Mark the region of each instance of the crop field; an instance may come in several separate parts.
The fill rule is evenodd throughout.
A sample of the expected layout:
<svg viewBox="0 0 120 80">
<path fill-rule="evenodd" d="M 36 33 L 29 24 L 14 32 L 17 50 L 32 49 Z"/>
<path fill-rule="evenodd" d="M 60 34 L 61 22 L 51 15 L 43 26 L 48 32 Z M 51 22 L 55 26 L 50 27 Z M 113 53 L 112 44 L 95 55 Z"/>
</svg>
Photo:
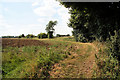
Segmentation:
<svg viewBox="0 0 120 80">
<path fill-rule="evenodd" d="M 79 77 L 86 78 L 91 78 L 92 76 L 93 71 L 93 67 L 95 64 L 95 59 L 94 54 L 98 53 L 97 52 L 97 48 L 91 43 L 81 43 L 75 42 L 73 38 L 71 37 L 60 37 L 62 38 L 44 39 L 10 39 L 4 38 L 6 39 L 2 39 L 2 74 L 3 78 L 81 78 Z"/>
<path fill-rule="evenodd" d="M 2 46 L 3 48 L 9 46 L 13 47 L 17 47 L 30 46 L 37 46 L 42 45 L 40 46 L 45 45 L 43 46 L 47 45 L 46 46 L 50 44 L 46 44 L 42 41 L 35 40 L 27 39 L 15 39 L 3 38 L 2 41 Z"/>
</svg>

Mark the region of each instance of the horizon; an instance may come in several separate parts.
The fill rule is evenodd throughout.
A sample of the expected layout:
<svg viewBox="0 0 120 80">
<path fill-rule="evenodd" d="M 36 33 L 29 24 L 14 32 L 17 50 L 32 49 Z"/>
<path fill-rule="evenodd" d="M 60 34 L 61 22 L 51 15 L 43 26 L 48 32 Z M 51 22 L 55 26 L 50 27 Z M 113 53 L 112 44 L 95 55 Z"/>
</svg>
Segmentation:
<svg viewBox="0 0 120 80">
<path fill-rule="evenodd" d="M 18 36 L 22 34 L 27 35 L 27 34 L 31 34 L 36 35 L 40 33 L 47 33 L 45 29 L 46 27 L 46 26 L 50 20 L 54 21 L 57 20 L 58 24 L 54 27 L 55 31 L 55 34 L 52 35 L 54 35 L 58 34 L 65 35 L 69 34 L 72 35 L 72 28 L 69 28 L 67 25 L 68 21 L 69 23 L 70 14 L 68 13 L 68 9 L 66 8 L 57 1 L 53 0 L 45 1 L 41 0 L 37 1 L 39 0 L 25 0 L 20 2 L 20 1 L 11 0 L 9 0 L 4 1 L 0 1 L 1 2 L 0 5 L 0 36 Z"/>
</svg>

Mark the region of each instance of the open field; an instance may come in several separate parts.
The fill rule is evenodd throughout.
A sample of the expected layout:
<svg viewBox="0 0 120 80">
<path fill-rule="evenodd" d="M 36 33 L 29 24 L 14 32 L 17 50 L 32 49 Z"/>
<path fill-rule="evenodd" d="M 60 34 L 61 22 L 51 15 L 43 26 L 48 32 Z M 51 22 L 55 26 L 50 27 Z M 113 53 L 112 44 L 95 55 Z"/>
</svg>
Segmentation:
<svg viewBox="0 0 120 80">
<path fill-rule="evenodd" d="M 13 47 L 18 47 L 29 46 L 33 46 L 46 45 L 46 46 L 50 44 L 47 44 L 46 42 L 46 44 L 42 41 L 35 40 L 29 39 L 13 39 L 15 38 L 11 39 L 3 38 L 2 41 L 2 46 L 3 48 L 8 46 Z"/>
<path fill-rule="evenodd" d="M 55 78 L 81 78 L 79 77 L 86 78 L 90 78 L 92 77 L 93 69 L 94 65 L 95 67 L 95 58 L 94 56 L 98 51 L 97 47 L 92 43 L 83 43 L 75 42 L 73 38 L 74 37 L 60 37 L 62 38 L 44 39 L 2 39 L 3 50 L 2 51 L 2 66 L 3 78 L 42 78 L 46 77 Z"/>
</svg>

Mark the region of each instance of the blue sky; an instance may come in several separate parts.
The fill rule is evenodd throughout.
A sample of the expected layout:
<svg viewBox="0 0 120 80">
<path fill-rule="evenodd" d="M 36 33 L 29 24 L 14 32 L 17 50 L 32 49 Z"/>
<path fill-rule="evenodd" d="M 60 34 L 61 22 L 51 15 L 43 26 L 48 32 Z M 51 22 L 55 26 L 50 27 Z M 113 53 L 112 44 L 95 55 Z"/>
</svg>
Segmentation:
<svg viewBox="0 0 120 80">
<path fill-rule="evenodd" d="M 59 2 L 54 1 L 56 0 L 1 0 L 0 3 L 0 36 L 11 35 L 16 36 L 21 34 L 25 34 L 25 35 L 29 34 L 33 34 L 36 35 L 42 32 L 44 32 L 46 33 L 45 29 L 47 24 L 50 20 L 57 20 L 58 22 L 58 23 L 55 27 L 55 34 L 53 35 L 60 34 L 70 34 L 71 36 L 72 32 L 71 34 L 72 29 L 67 26 L 68 20 L 70 18 L 70 14 L 68 14 L 68 9 L 61 5 L 59 5 Z"/>
</svg>

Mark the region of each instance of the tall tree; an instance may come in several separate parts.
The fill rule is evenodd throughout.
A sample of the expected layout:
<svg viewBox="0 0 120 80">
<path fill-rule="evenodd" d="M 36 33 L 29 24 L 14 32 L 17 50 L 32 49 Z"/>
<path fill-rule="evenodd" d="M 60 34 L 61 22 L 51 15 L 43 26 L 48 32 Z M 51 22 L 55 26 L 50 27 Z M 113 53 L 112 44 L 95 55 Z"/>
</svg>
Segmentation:
<svg viewBox="0 0 120 80">
<path fill-rule="evenodd" d="M 108 39 L 109 37 L 109 33 L 114 35 L 114 30 L 116 30 L 116 31 L 120 29 L 120 22 L 119 24 L 120 18 L 120 2 L 111 2 L 97 3 L 99 2 L 89 3 L 74 2 L 70 3 L 72 2 L 61 2 L 61 4 L 62 4 L 67 8 L 69 8 L 69 13 L 71 14 L 71 18 L 69 20 L 68 26 L 73 28 L 74 30 L 75 35 L 74 35 L 76 38 L 77 39 L 79 35 L 78 34 L 78 33 L 83 35 L 82 36 L 89 40 L 94 37 L 100 40 L 101 40 L 105 41 L 107 37 Z"/>
<path fill-rule="evenodd" d="M 46 30 L 48 34 L 48 38 L 52 38 L 53 36 L 53 32 L 55 31 L 54 26 L 57 25 L 57 21 L 48 21 L 50 22 L 46 25 L 46 29 L 44 30 Z"/>
<path fill-rule="evenodd" d="M 57 21 L 48 21 L 50 22 L 46 25 L 46 29 L 44 29 L 48 32 L 53 31 L 54 32 L 55 31 L 54 26 L 57 25 Z"/>
</svg>

